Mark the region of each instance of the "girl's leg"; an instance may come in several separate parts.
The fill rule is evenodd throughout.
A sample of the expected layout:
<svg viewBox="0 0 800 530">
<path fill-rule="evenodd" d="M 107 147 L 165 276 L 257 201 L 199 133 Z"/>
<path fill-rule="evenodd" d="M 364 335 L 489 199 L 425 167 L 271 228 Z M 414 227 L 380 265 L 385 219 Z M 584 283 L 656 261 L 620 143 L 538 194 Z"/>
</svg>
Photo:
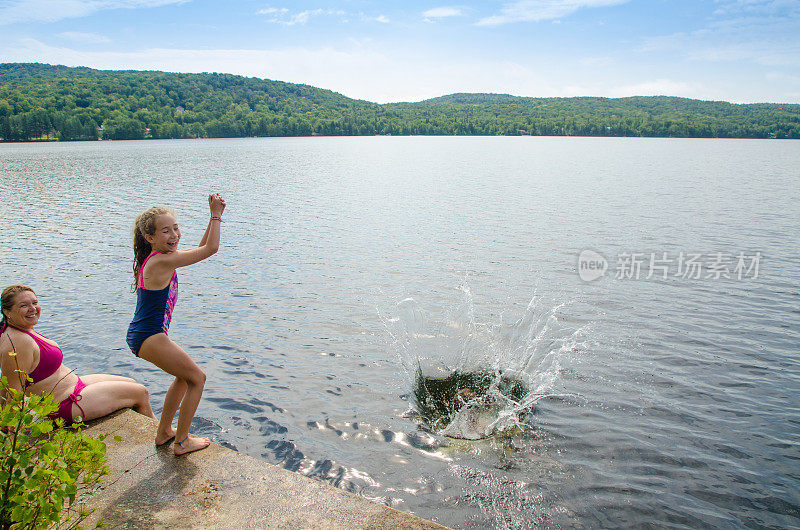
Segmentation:
<svg viewBox="0 0 800 530">
<path fill-rule="evenodd" d="M 123 408 L 130 407 L 135 411 L 156 420 L 150 405 L 147 389 L 142 385 L 132 381 L 110 380 L 95 381 L 81 390 L 79 402 L 72 404 L 73 417 L 83 416 L 84 422 L 101 417 Z M 83 413 L 79 410 L 83 408 Z"/>
<path fill-rule="evenodd" d="M 172 425 L 175 416 L 186 393 L 188 386 L 184 380 L 176 377 L 170 386 L 166 394 L 162 412 L 156 436 L 156 445 L 161 445 L 167 442 L 174 437 L 176 432 Z"/>
<path fill-rule="evenodd" d="M 189 428 L 202 395 L 206 377 L 204 372 L 200 369 L 183 349 L 174 342 L 164 333 L 159 333 L 146 339 L 139 350 L 139 357 L 151 362 L 166 372 L 183 381 L 186 386 L 180 405 L 177 428 L 175 433 L 176 443 L 173 450 L 178 455 L 205 448 L 211 443 L 209 439 L 189 436 Z M 181 394 L 182 385 L 173 383 L 171 387 L 172 392 L 168 392 L 162 417 L 162 422 L 171 422 L 174 412 L 174 403 Z"/>
</svg>

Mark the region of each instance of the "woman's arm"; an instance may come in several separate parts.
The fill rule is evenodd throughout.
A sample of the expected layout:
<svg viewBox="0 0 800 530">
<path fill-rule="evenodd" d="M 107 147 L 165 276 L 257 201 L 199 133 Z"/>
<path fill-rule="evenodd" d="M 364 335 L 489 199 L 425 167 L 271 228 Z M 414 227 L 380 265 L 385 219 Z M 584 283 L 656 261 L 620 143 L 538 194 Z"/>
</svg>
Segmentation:
<svg viewBox="0 0 800 530">
<path fill-rule="evenodd" d="M 14 341 L 15 349 L 4 352 L 0 358 L 0 372 L 6 377 L 9 387 L 21 392 L 27 384 L 27 376 L 31 372 L 35 353 L 34 348 L 36 347 L 34 341 L 28 337 L 24 337 Z M 6 336 L 4 342 L 9 340 Z"/>
</svg>

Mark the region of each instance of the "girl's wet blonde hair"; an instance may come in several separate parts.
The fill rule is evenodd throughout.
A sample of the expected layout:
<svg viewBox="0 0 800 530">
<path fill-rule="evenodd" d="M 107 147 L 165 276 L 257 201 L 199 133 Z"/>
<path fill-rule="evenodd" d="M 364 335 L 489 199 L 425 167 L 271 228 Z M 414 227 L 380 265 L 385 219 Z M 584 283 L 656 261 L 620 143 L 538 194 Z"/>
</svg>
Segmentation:
<svg viewBox="0 0 800 530">
<path fill-rule="evenodd" d="M 134 279 L 131 291 L 135 292 L 137 288 L 139 275 L 143 262 L 152 251 L 150 243 L 146 240 L 145 235 L 154 235 L 156 228 L 155 222 L 158 216 L 165 214 L 175 215 L 174 211 L 170 208 L 161 206 L 155 206 L 141 213 L 136 219 L 132 234 L 133 236 L 133 247 L 134 251 L 133 270 Z"/>
</svg>

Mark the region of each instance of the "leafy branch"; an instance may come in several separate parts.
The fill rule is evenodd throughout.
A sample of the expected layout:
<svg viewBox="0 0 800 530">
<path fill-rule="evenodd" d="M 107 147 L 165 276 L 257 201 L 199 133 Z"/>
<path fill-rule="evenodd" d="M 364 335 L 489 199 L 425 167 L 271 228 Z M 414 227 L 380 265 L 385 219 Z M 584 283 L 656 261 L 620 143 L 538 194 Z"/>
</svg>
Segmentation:
<svg viewBox="0 0 800 530">
<path fill-rule="evenodd" d="M 17 366 L 16 372 L 23 383 L 22 392 L 10 386 L 6 377 L 0 378 L 0 395 L 4 398 L 0 406 L 0 529 L 74 528 L 92 512 L 76 500 L 78 494 L 93 489 L 109 471 L 106 465 L 106 447 L 103 442 L 104 436 L 94 439 L 82 432 L 81 424 L 72 428 L 63 428 L 64 420 L 60 418 L 54 420 L 49 417 L 59 409 L 52 393 L 25 395 L 25 389 L 32 380 Z M 10 354 L 16 360 L 14 350 Z"/>
</svg>

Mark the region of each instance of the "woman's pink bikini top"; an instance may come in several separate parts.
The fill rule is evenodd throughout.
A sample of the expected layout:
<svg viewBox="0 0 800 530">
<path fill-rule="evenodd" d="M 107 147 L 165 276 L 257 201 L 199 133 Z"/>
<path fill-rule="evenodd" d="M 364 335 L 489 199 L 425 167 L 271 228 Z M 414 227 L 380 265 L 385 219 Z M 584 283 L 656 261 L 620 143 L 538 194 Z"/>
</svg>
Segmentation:
<svg viewBox="0 0 800 530">
<path fill-rule="evenodd" d="M 29 375 L 34 384 L 45 379 L 57 371 L 62 364 L 63 360 L 63 353 L 60 348 L 44 340 L 31 332 L 14 327 L 16 329 L 25 333 L 32 337 L 40 349 L 40 359 L 38 365 Z M 7 327 L 13 327 L 3 324 L 0 328 L 0 334 L 5 331 Z"/>
</svg>

